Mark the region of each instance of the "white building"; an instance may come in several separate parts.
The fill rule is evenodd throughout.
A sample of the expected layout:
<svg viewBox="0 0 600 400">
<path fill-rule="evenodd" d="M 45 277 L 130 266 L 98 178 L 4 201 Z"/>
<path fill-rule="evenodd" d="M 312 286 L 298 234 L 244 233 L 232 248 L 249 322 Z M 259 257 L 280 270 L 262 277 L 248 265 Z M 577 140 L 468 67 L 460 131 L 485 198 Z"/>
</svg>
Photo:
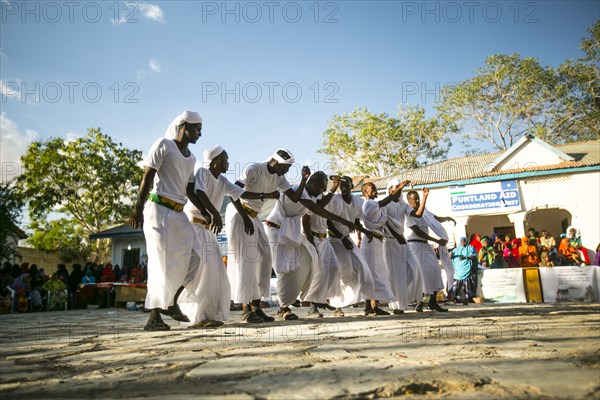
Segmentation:
<svg viewBox="0 0 600 400">
<path fill-rule="evenodd" d="M 552 146 L 534 137 L 523 137 L 505 152 L 450 159 L 384 178 L 366 179 L 361 182 L 372 181 L 382 193 L 391 178 L 410 179 L 416 190 L 428 187 L 430 191 L 426 207 L 435 214 L 441 216 L 452 216 L 457 222 L 456 228 L 450 222 L 446 227 L 448 231 L 453 233 L 456 239 L 476 233 L 489 236 L 493 233 L 508 234 L 513 238 L 526 236 L 527 230 L 532 227 L 537 231 L 548 230 L 557 240 L 570 224 L 580 229 L 583 244 L 589 251 L 591 260 L 600 240 L 600 140 Z"/>
</svg>

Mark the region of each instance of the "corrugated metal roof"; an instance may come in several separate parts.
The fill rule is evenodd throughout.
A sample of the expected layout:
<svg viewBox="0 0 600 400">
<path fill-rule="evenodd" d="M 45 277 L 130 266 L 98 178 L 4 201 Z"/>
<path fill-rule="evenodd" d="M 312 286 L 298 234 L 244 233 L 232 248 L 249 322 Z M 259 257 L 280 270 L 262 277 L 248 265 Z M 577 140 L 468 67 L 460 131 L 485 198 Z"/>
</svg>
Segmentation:
<svg viewBox="0 0 600 400">
<path fill-rule="evenodd" d="M 117 226 L 97 233 L 90 236 L 90 240 L 102 239 L 103 238 L 126 237 L 143 237 L 143 231 L 140 229 L 135 229 L 131 228 L 128 224 L 122 224 L 124 225 Z"/>
<path fill-rule="evenodd" d="M 494 162 L 502 153 L 498 152 L 450 159 L 438 162 L 412 170 L 406 170 L 388 177 L 367 179 L 364 181 L 372 181 L 378 189 L 385 189 L 388 182 L 393 178 L 408 179 L 415 185 L 421 185 L 437 183 L 452 182 L 479 178 L 490 177 L 527 172 L 538 172 L 585 167 L 600 165 L 600 140 L 579 142 L 552 146 L 572 157 L 576 161 L 567 161 L 552 165 L 536 166 L 516 169 L 486 172 L 485 168 Z"/>
</svg>

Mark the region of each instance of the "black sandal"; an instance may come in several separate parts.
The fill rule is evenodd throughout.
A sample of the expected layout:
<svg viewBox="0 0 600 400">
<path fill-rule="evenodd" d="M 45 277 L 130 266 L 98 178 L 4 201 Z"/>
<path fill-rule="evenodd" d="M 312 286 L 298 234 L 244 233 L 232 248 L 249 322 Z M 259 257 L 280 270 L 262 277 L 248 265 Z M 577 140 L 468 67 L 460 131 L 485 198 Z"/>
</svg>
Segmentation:
<svg viewBox="0 0 600 400">
<path fill-rule="evenodd" d="M 147 331 L 169 331 L 171 327 L 162 321 L 150 321 L 145 325 L 144 330 Z"/>
<path fill-rule="evenodd" d="M 284 308 L 280 308 L 278 311 L 278 315 L 284 320 L 297 320 L 298 318 L 298 316 L 292 312 L 289 308 L 290 307 L 286 307 Z"/>
<path fill-rule="evenodd" d="M 248 323 L 260 323 L 264 322 L 263 318 L 262 318 L 252 311 L 249 311 L 249 312 L 242 314 L 242 321 L 244 321 Z"/>
<path fill-rule="evenodd" d="M 170 306 L 167 310 L 161 309 L 160 308 L 160 313 L 169 317 L 177 321 L 184 322 L 190 322 L 189 318 L 184 314 L 182 312 L 177 304 Z"/>
</svg>

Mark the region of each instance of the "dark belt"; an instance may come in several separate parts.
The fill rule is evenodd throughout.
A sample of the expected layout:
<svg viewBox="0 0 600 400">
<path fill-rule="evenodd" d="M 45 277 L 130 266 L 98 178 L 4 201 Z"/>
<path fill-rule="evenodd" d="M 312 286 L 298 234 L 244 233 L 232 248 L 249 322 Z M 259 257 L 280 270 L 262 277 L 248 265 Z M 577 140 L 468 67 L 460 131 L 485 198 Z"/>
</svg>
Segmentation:
<svg viewBox="0 0 600 400">
<path fill-rule="evenodd" d="M 381 241 L 385 240 L 384 239 L 384 236 L 376 232 L 371 232 L 373 236 L 374 237 Z"/>
<path fill-rule="evenodd" d="M 327 233 L 323 233 L 312 231 L 311 230 L 311 234 L 314 238 L 315 237 L 322 239 L 325 239 L 327 237 Z"/>
<path fill-rule="evenodd" d="M 271 222 L 267 220 L 266 222 L 265 220 L 265 224 L 269 227 L 272 227 L 278 229 L 282 228 L 281 227 L 281 226 L 275 223 Z"/>
<path fill-rule="evenodd" d="M 337 235 L 333 232 L 330 230 L 327 231 L 328 235 L 332 238 L 341 239 L 343 238 Z"/>
<path fill-rule="evenodd" d="M 410 239 L 406 241 L 411 242 L 425 243 L 429 243 L 425 240 L 419 239 Z"/>
</svg>

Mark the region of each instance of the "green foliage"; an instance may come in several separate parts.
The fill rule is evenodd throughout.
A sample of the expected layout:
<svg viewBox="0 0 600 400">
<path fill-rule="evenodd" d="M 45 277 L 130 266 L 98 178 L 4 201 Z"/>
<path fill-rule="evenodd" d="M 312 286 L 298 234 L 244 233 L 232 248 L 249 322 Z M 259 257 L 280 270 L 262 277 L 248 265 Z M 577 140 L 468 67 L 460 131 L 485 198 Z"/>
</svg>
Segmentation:
<svg viewBox="0 0 600 400">
<path fill-rule="evenodd" d="M 455 123 L 460 129 L 460 138 L 465 142 L 471 139 L 490 142 L 498 151 L 505 151 L 523 135 L 532 133 L 537 137 L 551 144 L 597 139 L 600 133 L 600 81 L 599 64 L 600 20 L 589 30 L 592 36 L 583 40 L 581 48 L 587 55 L 577 60 L 568 60 L 556 68 L 541 65 L 534 57 L 522 58 L 519 54 L 489 56 L 483 67 L 477 70 L 474 77 L 442 89 L 442 102 L 437 108 L 441 119 L 447 123 Z"/>
<path fill-rule="evenodd" d="M 61 138 L 52 138 L 46 141 L 32 143 L 22 159 L 24 172 L 18 179 L 18 186 L 23 197 L 28 201 L 30 217 L 34 233 L 28 241 L 40 250 L 59 250 L 65 254 L 77 255 L 89 252 L 87 241 L 88 236 L 112 226 L 126 219 L 137 193 L 137 186 L 141 180 L 143 170 L 137 165 L 141 160 L 141 152 L 137 150 L 130 150 L 117 143 L 98 129 L 89 129 L 86 136 L 75 140 L 65 140 Z M 54 221 L 48 221 L 48 217 L 51 212 L 58 213 L 64 217 Z"/>
<path fill-rule="evenodd" d="M 328 123 L 328 129 L 323 133 L 322 147 L 319 152 L 326 154 L 337 167 L 340 173 L 349 174 L 365 174 L 375 177 L 386 176 L 404 169 L 417 167 L 427 160 L 434 160 L 445 156 L 450 146 L 449 140 L 444 136 L 449 126 L 443 126 L 440 121 L 432 118 L 426 118 L 424 109 L 420 107 L 406 107 L 400 109 L 396 118 L 386 113 L 376 114 L 369 112 L 367 108 L 359 108 L 348 114 L 334 115 Z"/>
<path fill-rule="evenodd" d="M 12 245 L 13 241 L 9 236 L 14 235 L 14 231 L 17 226 L 18 221 L 21 214 L 21 210 L 23 206 L 23 202 L 13 188 L 12 183 L 0 184 L 0 261 L 4 261 L 12 259 L 17 253 L 16 247 Z"/>
</svg>

